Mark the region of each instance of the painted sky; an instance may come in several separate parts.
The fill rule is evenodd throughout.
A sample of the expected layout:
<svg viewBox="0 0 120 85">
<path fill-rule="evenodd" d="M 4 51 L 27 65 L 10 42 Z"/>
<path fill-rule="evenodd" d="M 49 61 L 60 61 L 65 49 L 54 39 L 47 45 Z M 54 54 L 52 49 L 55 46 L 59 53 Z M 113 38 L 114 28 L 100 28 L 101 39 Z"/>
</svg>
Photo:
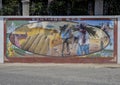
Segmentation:
<svg viewBox="0 0 120 85">
<path fill-rule="evenodd" d="M 73 22 L 78 22 L 79 23 L 83 22 L 90 25 L 97 26 L 101 26 L 102 24 L 103 22 L 103 24 L 108 23 L 109 23 L 109 26 L 112 27 L 114 26 L 114 21 L 112 20 L 77 20 L 79 21 L 75 21 Z"/>
</svg>

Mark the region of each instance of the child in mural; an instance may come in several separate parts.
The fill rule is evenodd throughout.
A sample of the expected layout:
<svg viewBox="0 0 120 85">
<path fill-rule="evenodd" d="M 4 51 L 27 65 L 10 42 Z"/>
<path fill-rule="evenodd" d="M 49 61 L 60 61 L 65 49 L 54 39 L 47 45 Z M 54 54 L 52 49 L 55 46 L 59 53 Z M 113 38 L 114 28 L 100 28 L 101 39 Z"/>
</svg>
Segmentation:
<svg viewBox="0 0 120 85">
<path fill-rule="evenodd" d="M 104 50 L 109 50 L 107 49 L 112 50 L 113 50 L 113 30 L 111 29 L 110 28 L 109 24 L 111 23 L 107 22 L 103 24 L 101 28 L 107 35 L 108 36 L 104 36 L 102 40 L 102 42 L 107 42 L 105 41 L 109 40 L 109 44 L 106 48 L 101 51 L 101 55 L 107 57 L 107 56 L 111 56 L 112 55 L 108 55 L 105 51 L 104 53 Z M 102 46 L 101 47 L 102 49 Z"/>
<path fill-rule="evenodd" d="M 77 55 L 79 56 L 87 54 L 89 54 L 89 34 L 85 29 L 86 26 L 85 23 L 81 23 L 79 27 L 79 37 L 77 51 Z"/>
<path fill-rule="evenodd" d="M 62 56 L 64 56 L 65 45 L 66 43 L 66 47 L 67 49 L 68 55 L 70 55 L 70 49 L 69 44 L 69 40 L 71 36 L 71 26 L 72 25 L 68 24 L 61 27 L 60 25 L 60 33 L 62 40 Z"/>
</svg>

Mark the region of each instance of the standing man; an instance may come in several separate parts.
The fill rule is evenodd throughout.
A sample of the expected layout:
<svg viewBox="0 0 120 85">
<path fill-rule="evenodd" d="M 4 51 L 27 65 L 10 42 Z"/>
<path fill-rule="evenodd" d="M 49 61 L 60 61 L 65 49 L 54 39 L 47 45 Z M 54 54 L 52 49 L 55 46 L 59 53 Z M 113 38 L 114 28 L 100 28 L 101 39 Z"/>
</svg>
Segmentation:
<svg viewBox="0 0 120 85">
<path fill-rule="evenodd" d="M 83 23 L 81 23 L 79 27 L 79 38 L 78 42 L 77 55 L 79 56 L 89 54 L 89 34 L 85 29 L 86 25 Z"/>
<path fill-rule="evenodd" d="M 62 26 L 64 27 L 60 27 L 61 29 L 60 28 L 60 33 L 62 40 L 62 52 L 61 56 L 64 56 L 65 45 L 66 43 L 67 52 L 69 56 L 70 54 L 70 49 L 69 44 L 69 40 L 72 34 L 71 33 L 71 25 L 69 24 L 67 25 Z"/>
</svg>

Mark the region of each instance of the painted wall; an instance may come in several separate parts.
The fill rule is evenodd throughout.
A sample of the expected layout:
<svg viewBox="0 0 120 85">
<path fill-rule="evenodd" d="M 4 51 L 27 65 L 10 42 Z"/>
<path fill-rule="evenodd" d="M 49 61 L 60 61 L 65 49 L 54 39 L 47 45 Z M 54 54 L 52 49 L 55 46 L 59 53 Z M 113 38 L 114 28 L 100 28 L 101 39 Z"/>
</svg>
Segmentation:
<svg viewBox="0 0 120 85">
<path fill-rule="evenodd" d="M 97 61 L 106 62 L 117 62 L 116 59 L 116 55 L 120 56 L 119 51 L 117 55 L 115 51 L 119 48 L 116 48 L 120 46 L 118 42 L 118 46 L 114 45 L 116 44 L 116 40 L 117 39 L 113 38 L 117 36 L 115 32 L 117 31 L 116 17 L 110 18 L 112 17 L 106 17 L 108 18 L 102 17 L 76 17 L 78 16 L 70 18 L 70 17 L 42 17 L 15 17 L 17 18 L 10 17 L 6 17 L 4 21 L 3 21 L 2 17 L 0 21 L 1 27 L 3 29 L 0 29 L 1 33 L 0 39 L 1 37 L 2 42 L 0 42 L 2 44 L 5 42 L 5 45 L 2 45 L 0 50 L 3 54 L 0 55 L 6 57 L 4 58 L 9 60 L 8 61 L 11 59 L 19 59 L 17 60 L 27 58 L 29 61 L 29 58 L 45 58 L 44 62 L 46 58 L 48 61 L 49 59 L 58 60 L 58 61 L 62 59 L 63 60 L 70 59 L 71 63 L 73 58 L 74 62 L 79 62 L 75 60 L 79 60 L 83 61 L 82 58 L 86 61 L 95 60 L 97 63 Z M 1 57 L 1 63 L 3 63 L 3 58 L 5 57 Z M 120 25 L 119 19 L 118 22 L 118 29 Z M 118 63 L 120 62 L 120 58 L 118 56 Z M 3 28 L 3 22 L 5 22 L 5 26 Z M 3 49 L 4 50 L 6 51 L 4 53 Z M 118 33 L 118 37 L 119 35 L 120 33 Z M 5 32 L 5 37 L 4 35 Z"/>
<path fill-rule="evenodd" d="M 22 20 L 6 20 L 6 32 L 7 38 L 6 45 L 7 47 L 6 52 L 6 56 L 9 57 L 26 57 L 25 55 L 33 56 L 34 55 L 40 55 L 38 56 L 44 55 L 45 57 L 56 56 L 54 57 L 61 56 L 61 57 L 65 56 L 90 57 L 113 57 L 114 51 L 114 20 L 107 20 L 109 19 L 103 20 L 94 20 L 90 19 L 86 20 L 83 20 L 79 18 L 78 20 L 63 20 L 53 21 L 55 20 L 49 21 L 44 21 Z"/>
</svg>

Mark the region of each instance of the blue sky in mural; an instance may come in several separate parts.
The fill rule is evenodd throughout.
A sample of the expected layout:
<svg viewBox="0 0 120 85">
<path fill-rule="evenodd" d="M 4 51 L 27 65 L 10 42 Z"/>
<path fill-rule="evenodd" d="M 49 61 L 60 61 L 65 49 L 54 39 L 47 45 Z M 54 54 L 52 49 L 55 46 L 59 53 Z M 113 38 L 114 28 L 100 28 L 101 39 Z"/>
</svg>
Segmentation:
<svg viewBox="0 0 120 85">
<path fill-rule="evenodd" d="M 113 24 L 113 21 L 109 20 L 88 20 L 84 21 L 88 24 L 93 25 L 101 25 L 103 23 L 109 23 L 110 27 L 113 26 L 114 22 Z"/>
<path fill-rule="evenodd" d="M 109 26 L 112 27 L 114 26 L 114 21 L 112 20 L 77 20 L 79 21 L 74 21 L 79 23 L 83 22 L 86 23 L 90 25 L 99 26 L 103 25 L 101 24 L 109 23 Z"/>
</svg>

